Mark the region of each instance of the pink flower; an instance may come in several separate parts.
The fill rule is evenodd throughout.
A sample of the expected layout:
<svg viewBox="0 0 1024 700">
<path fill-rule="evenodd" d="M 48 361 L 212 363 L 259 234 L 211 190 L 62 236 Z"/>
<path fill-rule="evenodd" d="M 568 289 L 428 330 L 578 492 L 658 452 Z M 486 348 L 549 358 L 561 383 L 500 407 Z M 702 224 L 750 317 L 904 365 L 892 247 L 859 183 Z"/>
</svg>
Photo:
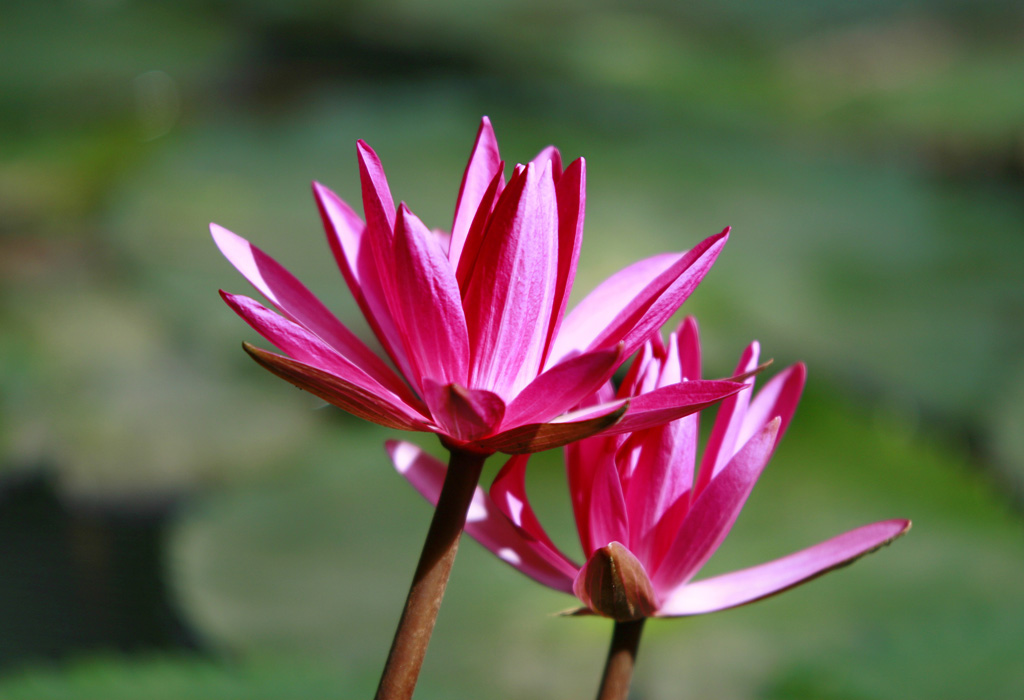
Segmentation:
<svg viewBox="0 0 1024 700">
<path fill-rule="evenodd" d="M 500 471 L 487 495 L 478 487 L 465 530 L 507 563 L 547 586 L 575 594 L 591 612 L 624 621 L 648 617 L 668 617 L 701 614 L 741 605 L 781 592 L 868 553 L 907 531 L 910 521 L 892 520 L 866 525 L 790 555 L 754 567 L 694 582 L 694 576 L 723 542 L 794 414 L 805 380 L 805 367 L 800 363 L 777 375 L 751 400 L 753 381 L 742 391 L 723 401 L 697 471 L 697 414 L 641 431 L 591 437 L 565 447 L 570 493 L 580 539 L 587 561 L 581 568 L 559 550 L 544 531 L 531 508 L 525 492 L 526 456 L 513 456 Z M 658 335 L 644 345 L 617 393 L 620 398 L 642 396 L 701 374 L 697 323 L 687 318 L 665 346 Z M 435 502 L 446 467 L 411 444 L 391 441 L 388 448 L 396 467 L 428 500 Z M 737 374 L 755 369 L 760 349 L 755 341 L 742 355 Z M 607 385 L 595 400 L 605 401 L 614 389 Z"/>
<path fill-rule="evenodd" d="M 438 433 L 447 446 L 477 452 L 525 453 L 563 445 L 619 422 L 626 429 L 638 429 L 691 413 L 741 389 L 742 385 L 724 380 L 667 384 L 634 402 L 611 400 L 574 413 L 568 412 L 604 383 L 685 300 L 708 271 L 728 238 L 728 229 L 705 240 L 687 252 L 660 255 L 632 264 L 603 282 L 567 316 L 565 312 L 576 269 L 584 219 L 585 163 L 581 158 L 563 170 L 559 151 L 549 146 L 527 165 L 517 165 L 507 185 L 491 123 L 484 117 L 459 191 L 451 234 L 429 229 L 402 203 L 396 211 L 379 158 L 363 141 L 357 143 L 365 224 L 340 197 L 316 182 L 313 188 L 332 251 L 343 277 L 391 363 L 377 355 L 340 322 L 305 286 L 263 251 L 217 224 L 210 227 L 221 253 L 277 308 L 277 314 L 248 297 L 220 292 L 231 308 L 284 354 L 244 346 L 257 362 L 292 383 L 360 417 L 393 428 Z"/>
</svg>

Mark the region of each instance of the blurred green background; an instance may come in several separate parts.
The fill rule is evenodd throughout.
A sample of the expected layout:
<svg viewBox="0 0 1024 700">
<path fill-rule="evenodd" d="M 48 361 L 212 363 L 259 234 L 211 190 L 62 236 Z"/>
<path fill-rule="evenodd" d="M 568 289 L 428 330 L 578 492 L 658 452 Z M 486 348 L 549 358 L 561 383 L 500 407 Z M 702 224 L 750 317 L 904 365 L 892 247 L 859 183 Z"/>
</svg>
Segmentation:
<svg viewBox="0 0 1024 700">
<path fill-rule="evenodd" d="M 0 476 L 12 480 L 45 466 L 66 508 L 166 508 L 166 544 L 159 553 L 172 603 L 191 629 L 200 652 L 92 650 L 40 659 L 15 654 L 38 627 L 31 618 L 0 619 L 0 698 L 368 698 L 374 690 L 431 510 L 391 469 L 380 444 L 395 433 L 351 419 L 259 369 L 238 347 L 255 336 L 217 297 L 216 288 L 249 293 L 249 287 L 218 254 L 206 231 L 211 219 L 249 238 L 283 262 L 360 332 L 365 332 L 327 250 L 308 182 L 320 180 L 359 207 L 355 139 L 365 138 L 381 156 L 394 193 L 431 225 L 446 228 L 480 114 L 490 115 L 507 161 L 525 161 L 549 142 L 588 161 L 587 222 L 575 298 L 625 263 L 660 251 L 682 249 L 730 224 L 735 233 L 718 263 L 686 306 L 701 322 L 709 375 L 726 375 L 749 339 L 758 338 L 778 369 L 800 359 L 809 363 L 809 389 L 791 430 L 709 572 L 750 565 L 876 519 L 907 516 L 916 522 L 907 538 L 851 567 L 772 600 L 703 618 L 649 623 L 634 684 L 636 698 L 1024 698 L 1024 8 L 1018 1 L 876 2 L 469 2 L 183 1 L 84 0 L 0 6 Z M 604 620 L 555 618 L 573 600 L 540 588 L 468 541 L 459 556 L 416 698 L 569 698 L 593 695 L 611 629 Z M 577 552 L 557 453 L 536 458 L 529 485 L 555 539 Z M 0 610 L 12 617 L 26 591 L 22 566 L 0 533 Z M 61 574 L 43 570 L 28 588 L 46 591 Z"/>
</svg>

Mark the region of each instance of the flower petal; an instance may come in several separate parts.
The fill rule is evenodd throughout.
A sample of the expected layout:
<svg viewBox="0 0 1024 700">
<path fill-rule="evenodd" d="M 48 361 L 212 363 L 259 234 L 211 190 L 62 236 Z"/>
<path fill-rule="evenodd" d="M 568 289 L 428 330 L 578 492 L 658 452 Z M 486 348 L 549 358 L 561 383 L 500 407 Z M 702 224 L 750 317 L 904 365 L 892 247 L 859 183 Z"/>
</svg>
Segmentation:
<svg viewBox="0 0 1024 700">
<path fill-rule="evenodd" d="M 441 384 L 466 384 L 470 351 L 467 331 L 458 286 L 448 260 L 425 225 L 402 204 L 399 211 L 394 240 L 394 262 L 400 273 L 395 276 L 395 299 L 403 333 L 407 354 L 417 373 L 415 378 L 422 389 L 422 378 L 429 378 Z"/>
<path fill-rule="evenodd" d="M 583 354 L 567 360 L 547 370 L 523 389 L 510 404 L 503 423 L 503 427 L 512 427 L 527 422 L 546 422 L 576 406 L 587 396 L 595 391 L 609 379 L 615 367 L 619 364 L 620 348 L 616 347 L 609 350 Z"/>
<path fill-rule="evenodd" d="M 535 166 L 528 165 L 518 169 L 498 202 L 486 231 L 463 301 L 473 354 L 469 385 L 494 391 L 506 399 L 511 399 L 540 373 L 557 272 L 557 248 L 555 194 L 549 166 L 542 171 Z"/>
<path fill-rule="evenodd" d="M 560 552 L 541 525 L 526 495 L 525 473 L 529 459 L 529 455 L 513 455 L 502 468 L 492 483 L 488 493 L 495 506 L 515 525 L 532 538 L 543 544 L 546 548 L 560 557 L 574 569 L 578 568 Z"/>
<path fill-rule="evenodd" d="M 630 399 L 630 409 L 621 421 L 605 432 L 609 434 L 633 432 L 663 424 L 701 410 L 742 389 L 745 385 L 734 382 L 719 380 L 693 380 L 659 388 Z"/>
<path fill-rule="evenodd" d="M 545 350 L 545 359 L 549 353 L 561 326 L 575 277 L 582 240 L 585 212 L 586 168 L 585 159 L 579 158 L 570 165 L 561 176 L 556 178 L 556 190 L 558 221 L 558 264 L 552 315 Z M 553 167 L 554 174 L 560 172 L 560 157 L 555 149 L 554 154 L 558 161 Z"/>
<path fill-rule="evenodd" d="M 477 448 L 484 451 L 499 452 L 510 454 L 526 454 L 560 447 L 600 432 L 615 424 L 628 409 L 628 403 L 617 401 L 562 416 L 551 422 L 522 425 L 502 432 L 474 443 Z"/>
<path fill-rule="evenodd" d="M 729 228 L 704 240 L 688 252 L 655 256 L 631 265 L 603 282 L 570 312 L 554 344 L 549 362 L 556 361 L 572 350 L 596 349 L 616 344 L 621 341 L 625 343 L 625 356 L 629 356 L 678 309 L 707 273 L 727 240 Z"/>
<path fill-rule="evenodd" d="M 407 387 L 389 367 L 348 329 L 296 278 L 272 258 L 243 238 L 215 224 L 211 224 L 211 232 L 218 247 L 225 256 L 254 287 L 276 306 L 285 317 L 309 330 L 381 385 L 410 402 L 416 401 Z"/>
<path fill-rule="evenodd" d="M 797 408 L 806 380 L 806 366 L 801 362 L 781 372 L 765 384 L 753 399 L 745 416 L 739 436 L 741 444 L 751 436 L 770 419 L 778 416 L 782 420 L 777 441 L 782 438 Z"/>
<path fill-rule="evenodd" d="M 465 529 L 467 533 L 505 562 L 542 584 L 567 593 L 572 593 L 572 583 L 578 569 L 559 552 L 552 553 L 546 546 L 528 536 L 505 517 L 482 489 L 477 487 L 468 512 Z M 430 502 L 437 505 L 447 467 L 411 443 L 388 440 L 386 447 L 397 470 Z"/>
<path fill-rule="evenodd" d="M 501 423 L 505 410 L 505 404 L 499 396 L 490 391 L 469 389 L 456 384 L 441 384 L 428 377 L 423 382 L 424 397 L 430 409 L 431 414 L 447 435 L 463 443 L 472 441 L 495 432 Z"/>
<path fill-rule="evenodd" d="M 376 258 L 369 242 L 366 226 L 350 207 L 334 193 L 323 185 L 313 182 L 313 190 L 332 252 L 349 288 L 376 337 L 397 367 L 407 377 L 414 376 L 387 301 Z"/>
<path fill-rule="evenodd" d="M 458 265 L 468 233 L 482 201 L 486 201 L 485 194 L 492 182 L 503 167 L 499 152 L 498 144 L 488 117 L 483 116 L 471 154 L 459 190 L 452 227 L 451 243 L 448 250 L 448 256 L 453 269 L 457 269 Z"/>
<path fill-rule="evenodd" d="M 613 542 L 630 541 L 630 523 L 618 470 L 614 460 L 605 459 L 599 462 L 593 476 L 593 481 L 588 485 L 591 492 L 588 517 L 590 538 L 584 549 L 585 554 L 589 555 Z"/>
<path fill-rule="evenodd" d="M 661 565 L 653 574 L 655 589 L 660 592 L 671 590 L 691 578 L 717 549 L 733 525 L 769 458 L 777 435 L 780 420 L 773 420 L 756 436 L 746 443 L 722 471 L 694 501 Z"/>
<path fill-rule="evenodd" d="M 466 237 L 463 243 L 458 261 L 453 260 L 452 264 L 456 267 L 456 276 L 462 297 L 466 294 L 480 251 L 484 236 L 490 221 L 492 211 L 501 194 L 504 190 L 504 177 L 503 172 L 504 162 L 501 162 L 495 175 L 482 196 L 476 214 L 471 223 Z"/>
<path fill-rule="evenodd" d="M 352 382 L 301 362 L 257 348 L 247 343 L 242 343 L 246 352 L 262 366 L 283 379 L 356 416 L 387 427 L 415 431 L 431 431 L 435 429 L 423 418 L 413 416 L 409 408 L 389 402 L 379 394 L 366 390 Z"/>
<path fill-rule="evenodd" d="M 736 451 L 745 441 L 738 441 L 740 431 L 749 403 L 755 379 L 751 377 L 743 390 L 726 398 L 720 406 L 702 458 L 701 467 L 695 490 L 697 494 L 703 491 L 712 478 L 724 468 Z M 744 351 L 736 368 L 737 375 L 754 370 L 758 364 L 761 345 L 755 340 Z M 757 426 L 759 430 L 773 416 L 769 416 Z"/>
<path fill-rule="evenodd" d="M 707 613 L 742 605 L 777 594 L 848 564 L 892 542 L 910 529 L 910 520 L 889 520 L 866 525 L 782 558 L 761 565 L 683 585 L 670 593 L 658 611 L 658 617 L 686 616 Z"/>
</svg>

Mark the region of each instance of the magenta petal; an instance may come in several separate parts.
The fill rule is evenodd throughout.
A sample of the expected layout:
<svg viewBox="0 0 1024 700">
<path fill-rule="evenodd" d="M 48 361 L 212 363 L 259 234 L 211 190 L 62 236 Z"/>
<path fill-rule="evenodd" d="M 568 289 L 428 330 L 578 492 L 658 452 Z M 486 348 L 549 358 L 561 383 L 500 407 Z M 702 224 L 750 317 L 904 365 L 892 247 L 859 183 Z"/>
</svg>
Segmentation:
<svg viewBox="0 0 1024 700">
<path fill-rule="evenodd" d="M 708 613 L 745 604 L 777 594 L 845 565 L 888 544 L 909 530 L 910 520 L 889 520 L 866 525 L 785 557 L 750 568 L 683 585 L 669 594 L 659 609 L 658 617 L 686 616 Z"/>
<path fill-rule="evenodd" d="M 514 426 L 529 422 L 546 422 L 576 406 L 587 396 L 591 394 L 609 379 L 620 358 L 619 347 L 608 350 L 580 355 L 565 361 L 546 371 L 524 388 L 509 405 L 502 426 Z"/>
<path fill-rule="evenodd" d="M 719 380 L 694 380 L 659 388 L 630 399 L 630 409 L 620 422 L 605 432 L 611 434 L 637 431 L 663 424 L 701 410 L 742 389 L 745 385 L 734 382 Z"/>
<path fill-rule="evenodd" d="M 406 386 L 385 363 L 354 335 L 298 280 L 272 258 L 241 237 L 215 224 L 211 224 L 211 232 L 221 252 L 259 291 L 277 307 L 285 317 L 304 327 L 329 345 L 379 383 L 409 402 L 415 400 Z"/>
<path fill-rule="evenodd" d="M 591 485 L 590 504 L 588 517 L 590 538 L 584 551 L 588 556 L 595 551 L 600 549 L 613 542 L 630 542 L 630 524 L 618 471 L 614 460 L 602 460 L 595 471 Z"/>
<path fill-rule="evenodd" d="M 491 389 L 506 399 L 512 398 L 540 373 L 557 272 L 557 250 L 555 194 L 549 167 L 542 171 L 528 164 L 516 173 L 499 200 L 487 229 L 463 301 L 473 354 L 470 379 L 471 386 Z"/>
<path fill-rule="evenodd" d="M 558 220 L 558 266 L 550 328 L 546 342 L 545 357 L 547 357 L 559 332 L 574 282 L 582 241 L 585 211 L 586 167 L 584 159 L 580 158 L 573 162 L 556 181 L 556 189 Z"/>
<path fill-rule="evenodd" d="M 404 352 L 401 336 L 392 317 L 379 272 L 379 267 L 368 238 L 365 225 L 348 205 L 329 189 L 318 183 L 313 183 L 313 190 L 332 252 L 345 279 L 364 316 L 387 353 L 405 376 L 410 377 L 414 374 Z"/>
<path fill-rule="evenodd" d="M 618 401 L 564 415 L 548 423 L 528 424 L 509 429 L 487 438 L 475 441 L 474 445 L 477 449 L 488 452 L 503 452 L 509 454 L 528 454 L 564 446 L 574 441 L 584 439 L 600 432 L 615 424 L 627 410 L 628 406 L 625 402 Z"/>
<path fill-rule="evenodd" d="M 594 349 L 624 342 L 626 356 L 632 355 L 681 305 L 707 273 L 727 240 L 729 228 L 706 239 L 686 253 L 656 256 L 631 265 L 605 281 L 586 297 L 567 317 L 551 355 L 556 359 L 572 350 Z"/>
<path fill-rule="evenodd" d="M 486 200 L 485 194 L 492 182 L 502 169 L 502 163 L 497 142 L 489 119 L 485 116 L 481 121 L 472 152 L 464 174 L 457 200 L 448 255 L 452 268 L 456 270 L 472 223 L 482 202 Z M 487 205 L 489 211 L 490 201 Z"/>
<path fill-rule="evenodd" d="M 695 462 L 697 435 L 697 415 L 695 414 L 643 432 L 638 446 L 636 465 L 625 486 L 625 493 L 630 522 L 629 549 L 655 569 L 667 551 L 688 509 Z"/>
<path fill-rule="evenodd" d="M 782 438 L 797 408 L 806 380 L 806 368 L 803 363 L 799 363 L 781 372 L 765 384 L 753 399 L 744 418 L 739 437 L 740 444 L 756 432 L 760 426 L 775 417 L 782 419 L 778 440 Z"/>
<path fill-rule="evenodd" d="M 695 492 L 699 494 L 716 474 L 729 462 L 738 447 L 747 441 L 738 437 L 746 414 L 755 379 L 751 378 L 746 383 L 746 387 L 741 391 L 725 399 L 721 404 L 702 459 L 700 473 Z M 755 340 L 744 351 L 736 368 L 735 375 L 741 375 L 757 368 L 761 346 Z M 758 430 L 774 416 L 768 416 L 756 426 Z"/>
<path fill-rule="evenodd" d="M 417 370 L 416 380 L 422 386 L 422 378 L 429 378 L 442 385 L 467 383 L 469 353 L 469 343 L 459 290 L 448 260 L 428 229 L 404 205 L 400 206 L 394 241 L 394 261 L 400 273 L 395 276 L 395 317 L 400 318 L 408 357 Z"/>
<path fill-rule="evenodd" d="M 433 417 L 440 425 L 446 434 L 461 442 L 469 442 L 494 433 L 500 424 L 505 411 L 505 404 L 498 395 L 486 390 L 468 389 L 457 384 L 441 384 L 428 377 L 423 380 L 424 397 Z"/>
<path fill-rule="evenodd" d="M 466 520 L 465 531 L 506 563 L 542 584 L 563 592 L 572 593 L 572 583 L 578 569 L 565 556 L 528 536 L 509 521 L 481 488 L 477 487 Z M 432 504 L 437 504 L 447 467 L 411 443 L 388 440 L 386 447 L 397 470 Z"/>
<path fill-rule="evenodd" d="M 449 257 L 456 269 L 456 276 L 462 296 L 464 297 L 474 270 L 495 203 L 499 198 L 504 189 L 504 163 L 500 162 L 494 177 L 482 196 L 476 214 L 471 223 L 461 249 L 458 260 Z"/>
<path fill-rule="evenodd" d="M 358 140 L 357 146 L 364 212 L 366 223 L 372 235 L 382 237 L 389 245 L 395 224 L 395 207 L 383 168 L 377 154 L 364 141 Z"/>
<path fill-rule="evenodd" d="M 345 379 L 298 361 L 259 349 L 247 343 L 243 343 L 243 347 L 250 356 L 262 366 L 283 379 L 356 416 L 387 427 L 415 431 L 430 431 L 434 429 L 423 417 L 419 416 L 410 408 L 392 403 L 379 394 L 365 389 Z"/>
<path fill-rule="evenodd" d="M 553 552 L 558 552 L 558 549 L 544 530 L 530 504 L 526 494 L 525 473 L 529 459 L 529 455 L 514 455 L 507 461 L 493 481 L 488 493 L 495 506 L 514 524 L 532 538 L 542 543 Z"/>
<path fill-rule="evenodd" d="M 668 553 L 653 577 L 656 589 L 661 592 L 672 589 L 691 578 L 717 549 L 730 530 L 769 459 L 777 436 L 779 421 L 775 419 L 746 444 L 722 471 L 694 501 Z"/>
</svg>

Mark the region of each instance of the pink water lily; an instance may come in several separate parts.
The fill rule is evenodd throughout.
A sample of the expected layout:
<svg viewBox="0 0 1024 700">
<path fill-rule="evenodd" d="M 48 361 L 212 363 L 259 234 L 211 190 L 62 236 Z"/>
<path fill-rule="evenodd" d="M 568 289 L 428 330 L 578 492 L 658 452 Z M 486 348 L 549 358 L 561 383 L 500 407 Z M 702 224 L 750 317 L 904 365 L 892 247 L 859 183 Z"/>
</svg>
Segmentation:
<svg viewBox="0 0 1024 700">
<path fill-rule="evenodd" d="M 723 401 L 697 470 L 698 414 L 691 415 L 661 426 L 588 438 L 565 447 L 569 486 L 576 523 L 586 561 L 581 567 L 560 551 L 544 531 L 531 508 L 525 490 L 526 456 L 513 456 L 500 471 L 488 493 L 477 488 L 465 530 L 508 564 L 549 587 L 576 595 L 588 611 L 623 621 L 702 614 L 741 605 L 781 592 L 868 553 L 904 533 L 911 526 L 908 520 L 889 520 L 866 525 L 780 559 L 735 572 L 695 581 L 695 575 L 723 542 L 794 414 L 805 380 L 805 368 L 800 363 L 778 374 L 752 398 L 753 379 L 745 389 Z M 615 397 L 636 397 L 700 377 L 701 363 L 696 322 L 687 318 L 665 345 L 657 335 L 643 346 Z M 392 442 L 387 445 L 396 468 L 429 500 L 435 502 L 446 467 L 410 443 Z M 736 370 L 739 375 L 757 367 L 759 347 L 756 341 L 745 350 Z M 605 402 L 614 392 L 608 384 L 590 401 Z"/>
<path fill-rule="evenodd" d="M 378 156 L 362 141 L 357 145 L 365 222 L 337 195 L 316 182 L 313 188 L 334 257 L 347 284 L 388 358 L 381 358 L 335 317 L 301 282 L 256 246 L 214 223 L 210 231 L 223 254 L 275 308 L 276 313 L 249 297 L 221 292 L 228 305 L 283 354 L 245 346 L 255 360 L 279 376 L 360 417 L 393 428 L 437 433 L 449 447 L 481 453 L 526 453 L 563 445 L 618 423 L 624 429 L 640 429 L 691 413 L 739 390 L 742 385 L 726 381 L 667 383 L 634 402 L 614 399 L 569 412 L 604 383 L 685 300 L 711 267 L 728 238 L 728 229 L 701 242 L 687 252 L 658 255 L 630 265 L 601 284 L 570 313 L 565 313 L 575 274 L 583 228 L 585 195 L 585 163 L 581 158 L 563 169 L 559 152 L 551 146 L 525 165 L 516 165 L 508 183 L 490 122 L 484 117 L 459 191 L 450 234 L 430 229 L 403 204 L 396 208 Z"/>
</svg>

